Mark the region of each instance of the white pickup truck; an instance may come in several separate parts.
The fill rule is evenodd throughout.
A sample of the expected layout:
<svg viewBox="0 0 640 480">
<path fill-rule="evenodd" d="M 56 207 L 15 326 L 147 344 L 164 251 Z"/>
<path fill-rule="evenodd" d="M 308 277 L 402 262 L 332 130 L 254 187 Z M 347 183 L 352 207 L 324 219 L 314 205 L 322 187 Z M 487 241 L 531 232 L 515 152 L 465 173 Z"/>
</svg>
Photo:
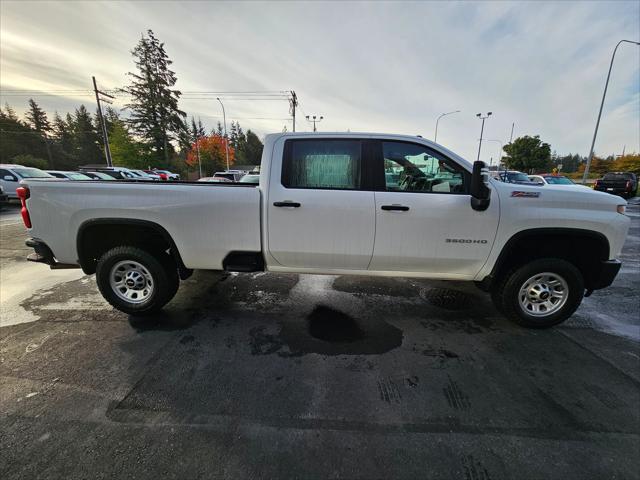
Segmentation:
<svg viewBox="0 0 640 480">
<path fill-rule="evenodd" d="M 619 255 L 629 227 L 625 200 L 607 194 L 569 186 L 508 184 L 487 176 L 483 162 L 470 163 L 438 144 L 413 136 L 343 133 L 285 133 L 266 136 L 259 183 L 115 182 L 26 179 L 21 182 L 22 215 L 31 237 L 26 243 L 35 249 L 29 260 L 48 264 L 53 268 L 81 267 L 86 274 L 96 273 L 100 293 L 116 308 L 129 314 L 148 314 L 164 306 L 175 295 L 181 278 L 186 279 L 194 269 L 285 272 L 342 275 L 395 276 L 474 281 L 481 289 L 490 292 L 497 309 L 510 319 L 528 327 L 548 327 L 571 317 L 585 294 L 610 285 L 620 268 Z"/>
</svg>

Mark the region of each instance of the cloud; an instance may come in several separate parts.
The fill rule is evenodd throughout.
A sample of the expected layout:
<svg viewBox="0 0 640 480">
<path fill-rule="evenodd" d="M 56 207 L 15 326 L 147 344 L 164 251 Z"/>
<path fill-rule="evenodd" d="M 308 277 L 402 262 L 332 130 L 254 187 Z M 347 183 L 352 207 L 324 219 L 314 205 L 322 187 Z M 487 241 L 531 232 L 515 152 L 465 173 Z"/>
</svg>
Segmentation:
<svg viewBox="0 0 640 480">
<path fill-rule="evenodd" d="M 438 114 L 459 109 L 462 113 L 442 119 L 438 140 L 467 158 L 475 159 L 479 129 L 476 112 L 494 111 L 485 128 L 486 138 L 507 141 L 514 121 L 516 134 L 538 134 L 558 152 L 587 154 L 613 46 L 621 38 L 640 39 L 640 6 L 635 2 L 480 2 L 474 3 L 414 2 L 326 3 L 182 2 L 37 3 L 3 3 L 0 82 L 3 88 L 89 88 L 92 74 L 107 88 L 122 85 L 133 66 L 130 52 L 142 33 L 150 27 L 164 41 L 183 91 L 296 90 L 301 102 L 298 130 L 310 130 L 303 114 L 324 114 L 321 129 L 419 134 L 431 138 Z M 618 51 L 596 148 L 601 153 L 640 150 L 639 115 L 640 53 L 638 47 L 626 45 Z M 262 134 L 292 125 L 283 119 L 289 114 L 287 101 L 252 102 L 225 97 L 227 116 Z M 215 98 L 182 100 L 181 107 L 213 127 L 222 113 Z M 81 98 L 56 99 L 56 109 L 68 101 L 68 109 L 76 108 Z M 497 144 L 487 144 L 484 156 L 497 155 Z M 46 109 L 54 104 L 50 97 L 37 98 Z M 81 100 L 92 104 L 90 96 Z"/>
</svg>

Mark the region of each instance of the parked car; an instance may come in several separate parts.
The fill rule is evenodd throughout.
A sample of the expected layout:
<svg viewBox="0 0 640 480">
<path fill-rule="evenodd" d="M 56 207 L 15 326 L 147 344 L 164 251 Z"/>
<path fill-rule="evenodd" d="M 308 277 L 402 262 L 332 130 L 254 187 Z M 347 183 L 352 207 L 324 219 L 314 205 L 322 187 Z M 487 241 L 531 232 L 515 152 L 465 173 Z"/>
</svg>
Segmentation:
<svg viewBox="0 0 640 480">
<path fill-rule="evenodd" d="M 154 175 L 154 177 L 153 177 L 142 170 L 130 169 L 128 169 L 129 173 L 133 174 L 135 178 L 133 179 L 137 180 L 148 181 L 153 181 L 160 180 L 159 176 L 158 175 Z"/>
<path fill-rule="evenodd" d="M 530 181 L 540 185 L 561 185 L 584 186 L 580 184 L 577 184 L 567 177 L 561 175 L 549 173 L 542 174 L 530 175 L 528 177 Z"/>
<path fill-rule="evenodd" d="M 8 197 L 4 192 L 4 190 L 2 186 L 0 186 L 0 208 L 6 203 L 8 202 Z"/>
<path fill-rule="evenodd" d="M 499 171 L 492 171 L 491 174 L 492 177 L 498 180 L 506 183 L 510 183 L 528 185 L 536 185 L 536 183 L 531 181 L 525 173 L 517 171 L 505 170 Z"/>
<path fill-rule="evenodd" d="M 238 171 L 232 172 L 234 171 L 224 171 L 222 172 L 216 172 L 215 171 L 214 176 L 227 178 L 233 182 L 237 182 L 242 178 L 243 174 Z"/>
<path fill-rule="evenodd" d="M 498 311 L 521 325 L 537 328 L 553 326 L 572 316 L 585 295 L 610 285 L 620 269 L 619 257 L 631 220 L 624 214 L 627 201 L 589 189 L 583 191 L 552 185 L 514 184 L 488 178 L 483 161 L 472 163 L 433 142 L 415 136 L 343 133 L 324 134 L 299 132 L 266 135 L 259 189 L 248 183 L 212 184 L 209 189 L 187 183 L 141 182 L 137 184 L 54 182 L 27 178 L 19 190 L 32 253 L 30 259 L 56 268 L 78 266 L 87 274 L 96 273 L 97 284 L 104 298 L 120 311 L 135 315 L 149 314 L 163 307 L 176 294 L 180 278 L 187 279 L 194 268 L 243 272 L 259 271 L 342 275 L 395 276 L 472 281 L 490 293 Z M 434 182 L 412 162 L 427 156 L 438 159 L 456 182 Z M 407 183 L 386 185 L 385 166 L 397 167 L 416 178 L 410 191 Z M 361 151 L 367 151 L 380 162 L 361 162 Z"/>
<path fill-rule="evenodd" d="M 161 179 L 160 175 L 154 172 L 150 173 L 144 170 L 140 169 L 129 169 L 129 171 L 143 178 L 158 181 L 162 180 Z"/>
<path fill-rule="evenodd" d="M 180 175 L 169 171 L 167 170 L 157 169 L 153 169 L 152 172 L 159 175 L 163 174 L 167 176 L 167 180 L 178 181 L 180 180 Z"/>
<path fill-rule="evenodd" d="M 86 171 L 99 172 L 109 175 L 118 180 L 141 180 L 140 176 L 133 173 L 127 168 L 121 167 L 110 167 L 99 165 L 88 165 L 79 167 L 79 171 L 83 173 Z"/>
<path fill-rule="evenodd" d="M 110 181 L 117 180 L 112 176 L 102 172 L 83 171 L 82 173 L 95 180 L 108 180 Z"/>
<path fill-rule="evenodd" d="M 143 170 L 145 173 L 158 176 L 159 180 L 164 181 L 169 181 L 168 176 L 166 173 L 162 173 L 157 171 L 151 170 Z"/>
<path fill-rule="evenodd" d="M 57 178 L 72 180 L 78 181 L 79 180 L 92 180 L 91 177 L 81 172 L 65 171 L 51 170 L 47 170 L 46 172 Z"/>
<path fill-rule="evenodd" d="M 223 183 L 233 183 L 232 181 L 227 178 L 223 177 L 214 176 L 212 177 L 203 177 L 199 179 L 198 178 L 198 182 L 204 182 Z"/>
<path fill-rule="evenodd" d="M 16 190 L 19 186 L 20 181 L 27 178 L 56 178 L 42 170 L 36 168 L 15 164 L 0 164 L 0 183 L 9 199 L 18 199 Z"/>
<path fill-rule="evenodd" d="M 260 175 L 258 174 L 245 174 L 239 181 L 242 183 L 248 183 L 257 184 L 259 183 Z"/>
<path fill-rule="evenodd" d="M 621 196 L 624 198 L 629 198 L 633 197 L 637 194 L 638 186 L 638 178 L 633 172 L 608 172 L 600 179 L 596 180 L 594 187 L 595 190 Z"/>
</svg>

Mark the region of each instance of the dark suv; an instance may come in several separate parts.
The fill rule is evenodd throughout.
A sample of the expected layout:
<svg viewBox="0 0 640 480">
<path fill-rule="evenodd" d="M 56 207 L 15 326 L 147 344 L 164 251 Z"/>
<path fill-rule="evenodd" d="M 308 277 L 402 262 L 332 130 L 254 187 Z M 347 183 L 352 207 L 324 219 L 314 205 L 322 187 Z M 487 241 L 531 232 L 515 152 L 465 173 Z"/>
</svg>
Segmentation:
<svg viewBox="0 0 640 480">
<path fill-rule="evenodd" d="M 595 190 L 601 191 L 621 196 L 628 199 L 636 195 L 638 187 L 638 180 L 636 175 L 631 172 L 609 172 L 604 175 L 603 178 L 596 180 L 594 187 Z"/>
</svg>

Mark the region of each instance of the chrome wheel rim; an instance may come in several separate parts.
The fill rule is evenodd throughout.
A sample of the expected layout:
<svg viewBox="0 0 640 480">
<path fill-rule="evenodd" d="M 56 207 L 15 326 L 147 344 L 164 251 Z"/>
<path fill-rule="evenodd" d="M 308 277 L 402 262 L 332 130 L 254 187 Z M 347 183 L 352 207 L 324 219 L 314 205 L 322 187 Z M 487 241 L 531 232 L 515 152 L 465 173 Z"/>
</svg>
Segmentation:
<svg viewBox="0 0 640 480">
<path fill-rule="evenodd" d="M 110 274 L 110 285 L 114 293 L 122 300 L 129 303 L 138 304 L 144 303 L 152 296 L 154 289 L 154 281 L 148 269 L 138 262 L 130 260 L 117 262 L 112 268 Z"/>
<path fill-rule="evenodd" d="M 557 274 L 549 272 L 544 272 L 535 275 L 526 280 L 520 288 L 518 298 L 521 309 L 527 314 L 536 317 L 545 317 L 553 314 L 560 310 L 565 304 L 568 298 L 569 292 L 568 285 L 564 278 Z"/>
</svg>

